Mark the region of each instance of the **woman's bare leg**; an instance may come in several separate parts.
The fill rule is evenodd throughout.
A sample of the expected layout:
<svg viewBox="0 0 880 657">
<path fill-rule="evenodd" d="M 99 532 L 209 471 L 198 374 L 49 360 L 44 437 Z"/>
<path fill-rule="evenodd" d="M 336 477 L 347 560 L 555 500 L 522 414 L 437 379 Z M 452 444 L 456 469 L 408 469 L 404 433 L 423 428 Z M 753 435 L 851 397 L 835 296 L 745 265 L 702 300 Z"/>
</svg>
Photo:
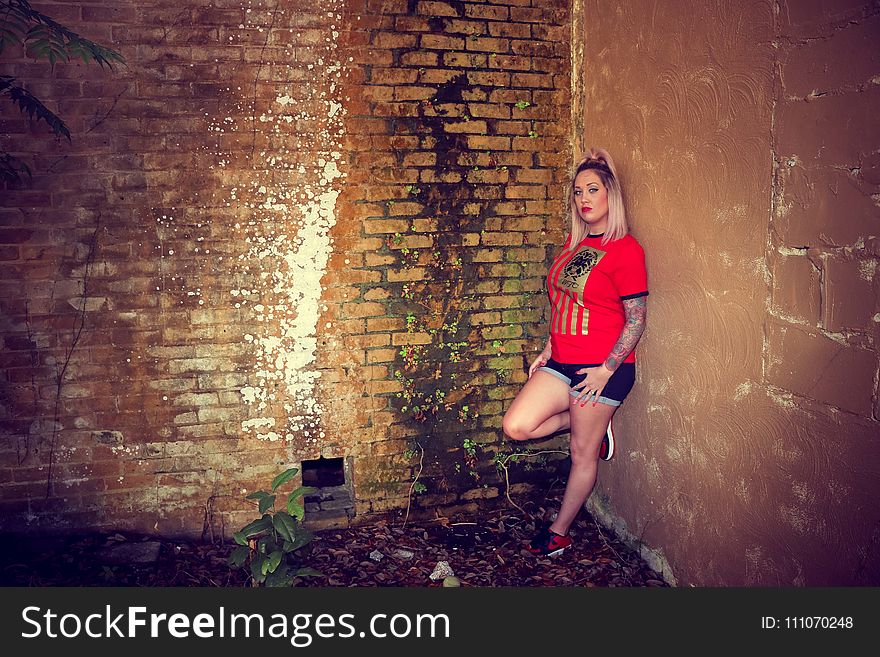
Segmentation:
<svg viewBox="0 0 880 657">
<path fill-rule="evenodd" d="M 597 479 L 598 457 L 600 446 L 608 424 L 617 407 L 601 403 L 595 405 L 588 403 L 582 407 L 578 404 L 570 403 L 570 445 L 571 467 L 560 509 L 556 519 L 551 526 L 551 530 L 561 535 L 565 535 L 591 493 Z"/>
<path fill-rule="evenodd" d="M 536 371 L 519 392 L 503 418 L 503 430 L 512 440 L 524 440 L 541 438 L 569 428 L 570 387 L 566 383 L 554 375 L 541 371 Z"/>
</svg>

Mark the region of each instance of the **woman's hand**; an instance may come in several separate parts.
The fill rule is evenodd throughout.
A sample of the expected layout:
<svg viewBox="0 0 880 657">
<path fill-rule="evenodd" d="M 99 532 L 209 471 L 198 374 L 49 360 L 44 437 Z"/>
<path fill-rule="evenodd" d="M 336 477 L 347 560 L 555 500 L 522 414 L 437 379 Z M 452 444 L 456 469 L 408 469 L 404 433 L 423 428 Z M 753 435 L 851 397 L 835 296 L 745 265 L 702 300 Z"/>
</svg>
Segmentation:
<svg viewBox="0 0 880 657">
<path fill-rule="evenodd" d="M 540 353 L 532 363 L 529 369 L 528 375 L 530 379 L 534 372 L 539 368 L 545 365 L 550 357 L 551 353 L 547 348 L 544 351 Z"/>
<path fill-rule="evenodd" d="M 578 404 L 582 407 L 592 399 L 595 407 L 613 373 L 603 364 L 596 367 L 584 368 L 577 371 L 578 374 L 587 374 L 586 379 L 571 388 L 575 390 L 579 390 L 579 394 L 572 398 L 572 403 Z"/>
</svg>

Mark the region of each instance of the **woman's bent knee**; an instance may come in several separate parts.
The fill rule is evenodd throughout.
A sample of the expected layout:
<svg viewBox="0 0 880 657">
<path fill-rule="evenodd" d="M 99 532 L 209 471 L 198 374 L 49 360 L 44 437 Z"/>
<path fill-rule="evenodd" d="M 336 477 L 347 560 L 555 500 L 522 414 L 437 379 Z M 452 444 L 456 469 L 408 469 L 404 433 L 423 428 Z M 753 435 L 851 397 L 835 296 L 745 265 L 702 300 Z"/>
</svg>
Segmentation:
<svg viewBox="0 0 880 657">
<path fill-rule="evenodd" d="M 502 427 L 505 434 L 512 439 L 517 441 L 531 439 L 531 432 L 523 424 L 514 417 L 510 417 L 509 415 L 505 415 L 502 421 Z"/>
</svg>

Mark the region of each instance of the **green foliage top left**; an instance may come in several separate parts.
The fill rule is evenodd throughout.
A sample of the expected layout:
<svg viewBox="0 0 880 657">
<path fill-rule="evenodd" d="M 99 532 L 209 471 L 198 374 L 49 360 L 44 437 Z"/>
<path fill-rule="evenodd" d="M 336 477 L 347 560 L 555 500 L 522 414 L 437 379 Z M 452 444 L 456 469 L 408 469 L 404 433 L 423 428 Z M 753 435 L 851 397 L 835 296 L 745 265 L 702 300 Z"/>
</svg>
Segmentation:
<svg viewBox="0 0 880 657">
<path fill-rule="evenodd" d="M 0 0 L 0 55 L 9 46 L 23 46 L 28 56 L 38 59 L 47 59 L 53 67 L 57 61 L 68 61 L 72 58 L 78 58 L 87 64 L 92 62 L 111 68 L 114 63 L 125 63 L 123 56 L 115 50 L 102 46 L 81 36 L 58 23 L 49 17 L 33 9 L 27 0 Z"/>
</svg>

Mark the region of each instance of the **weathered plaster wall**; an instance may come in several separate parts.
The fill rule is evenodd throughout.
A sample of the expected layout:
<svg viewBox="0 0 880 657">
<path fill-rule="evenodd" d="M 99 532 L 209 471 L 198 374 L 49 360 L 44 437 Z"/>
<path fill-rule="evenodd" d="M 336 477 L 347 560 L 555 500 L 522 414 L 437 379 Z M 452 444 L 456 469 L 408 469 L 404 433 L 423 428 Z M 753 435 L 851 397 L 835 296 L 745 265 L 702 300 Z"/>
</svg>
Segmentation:
<svg viewBox="0 0 880 657">
<path fill-rule="evenodd" d="M 490 459 L 501 447 L 500 415 L 523 380 L 523 358 L 541 339 L 544 305 L 542 282 L 548 256 L 561 236 L 561 198 L 568 157 L 570 64 L 567 1 L 421 2 L 399 0 L 261 1 L 77 3 L 47 0 L 34 5 L 85 35 L 123 51 L 129 66 L 108 73 L 73 63 L 54 68 L 5 53 L 3 66 L 63 115 L 74 134 L 72 144 L 56 144 L 41 125 L 28 126 L 13 107 L 2 107 L 3 146 L 26 159 L 36 175 L 29 185 L 3 190 L 0 211 L 0 327 L 3 337 L 0 466 L 0 525 L 9 530 L 127 528 L 166 533 L 220 531 L 243 519 L 242 493 L 264 485 L 281 467 L 321 456 L 351 458 L 356 518 L 407 507 L 415 473 L 426 490 L 413 500 L 413 509 L 498 497 L 500 480 Z"/>
<path fill-rule="evenodd" d="M 877 193 L 877 82 L 880 71 L 880 20 L 872 2 L 660 2 L 636 0 L 614 4 L 584 1 L 583 56 L 572 75 L 583 79 L 583 132 L 585 144 L 606 144 L 621 164 L 634 232 L 647 249 L 650 287 L 648 329 L 639 348 L 638 385 L 618 416 L 621 452 L 603 471 L 590 507 L 645 547 L 647 555 L 681 585 L 798 585 L 875 584 L 880 580 L 878 374 Z"/>
</svg>

